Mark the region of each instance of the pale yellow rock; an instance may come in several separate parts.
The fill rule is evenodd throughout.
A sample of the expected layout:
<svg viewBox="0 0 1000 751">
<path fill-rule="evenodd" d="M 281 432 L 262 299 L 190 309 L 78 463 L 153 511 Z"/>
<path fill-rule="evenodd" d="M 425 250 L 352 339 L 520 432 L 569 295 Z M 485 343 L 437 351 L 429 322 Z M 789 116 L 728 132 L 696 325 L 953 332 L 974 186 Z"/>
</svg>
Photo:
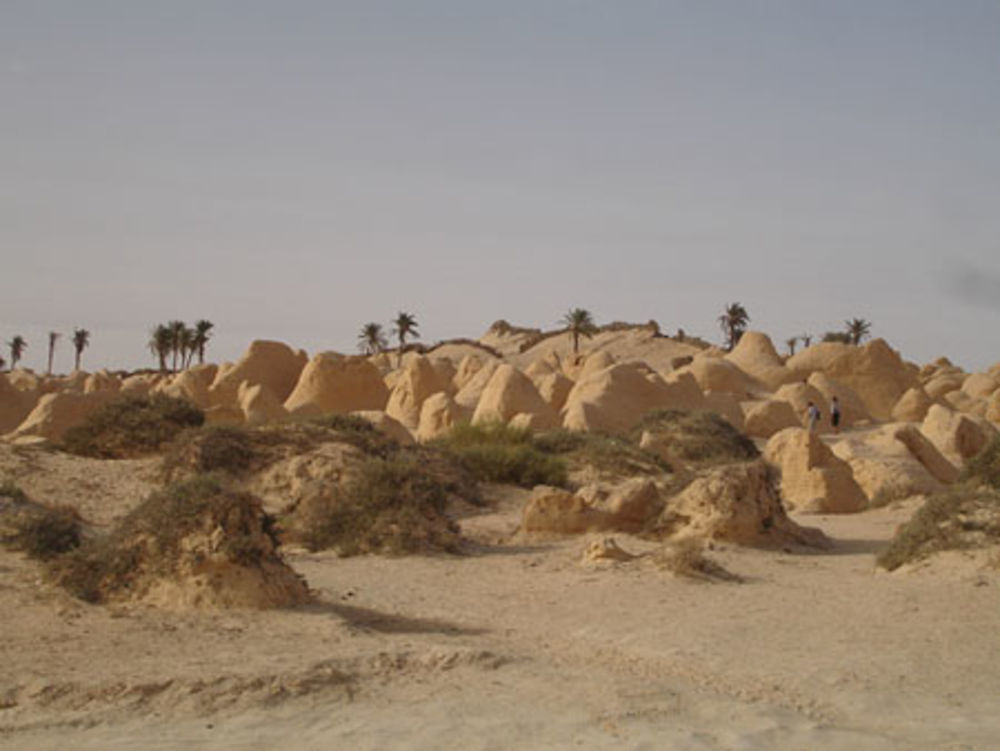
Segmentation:
<svg viewBox="0 0 1000 751">
<path fill-rule="evenodd" d="M 185 370 L 168 380 L 159 381 L 152 389 L 152 393 L 160 393 L 175 398 L 185 399 L 204 409 L 212 405 L 207 385 L 203 376 L 189 370 Z"/>
<path fill-rule="evenodd" d="M 408 445 L 414 443 L 414 438 L 410 431 L 404 426 L 396 420 L 388 416 L 384 411 L 378 410 L 359 410 L 350 413 L 366 420 L 381 432 L 403 445 Z"/>
<path fill-rule="evenodd" d="M 639 557 L 623 550 L 613 538 L 603 538 L 603 539 L 591 541 L 584 552 L 582 560 L 583 565 L 591 565 L 609 562 L 625 562 L 633 560 Z"/>
<path fill-rule="evenodd" d="M 462 390 L 484 366 L 486 361 L 485 357 L 477 355 L 469 354 L 464 357 L 459 363 L 457 367 L 456 372 L 452 379 L 452 393 L 456 394 Z M 490 361 L 496 366 L 495 358 Z"/>
<path fill-rule="evenodd" d="M 835 455 L 849 464 L 854 478 L 869 500 L 897 500 L 919 494 L 927 495 L 941 490 L 943 486 L 895 435 L 901 425 L 888 425 L 867 436 L 839 439 L 831 448 Z"/>
<path fill-rule="evenodd" d="M 853 513 L 867 508 L 868 498 L 855 480 L 849 464 L 836 456 L 817 434 L 801 428 L 789 428 L 779 432 L 769 439 L 764 452 L 764 459 L 781 471 L 781 493 L 790 507 L 800 511 L 815 513 Z"/>
<path fill-rule="evenodd" d="M 121 389 L 121 380 L 118 376 L 108 372 L 107 370 L 101 370 L 87 376 L 84 382 L 83 393 L 88 394 L 100 391 L 117 392 Z"/>
<path fill-rule="evenodd" d="M 736 395 L 729 393 L 706 392 L 703 397 L 704 409 L 717 413 L 729 422 L 735 429 L 744 432 L 745 420 L 743 412 L 740 406 L 740 401 Z"/>
<path fill-rule="evenodd" d="M 995 423 L 1000 422 L 1000 389 L 992 395 L 987 403 L 985 418 Z"/>
<path fill-rule="evenodd" d="M 677 372 L 688 372 L 693 376 L 699 387 L 703 392 L 730 393 L 745 399 L 747 395 L 762 390 L 762 384 L 746 374 L 735 364 L 728 360 L 715 357 L 695 357 L 690 364 L 682 368 Z"/>
<path fill-rule="evenodd" d="M 37 390 L 23 391 L 16 388 L 11 384 L 4 374 L 0 373 L 0 435 L 10 432 L 19 426 L 37 405 L 41 395 Z"/>
<path fill-rule="evenodd" d="M 537 486 L 523 508 L 520 531 L 530 534 L 575 534 L 610 529 L 607 514 L 594 508 L 583 499 L 565 490 L 546 486 Z"/>
<path fill-rule="evenodd" d="M 55 442 L 60 441 L 67 430 L 80 424 L 91 414 L 115 398 L 117 394 L 113 392 L 97 392 L 87 395 L 72 391 L 63 391 L 42 396 L 32 410 L 12 433 L 10 438 L 19 438 L 25 436 L 37 436 Z"/>
<path fill-rule="evenodd" d="M 443 357 L 431 357 L 430 360 L 438 377 L 438 381 L 444 390 L 453 395 L 458 391 L 452 382 L 457 374 L 457 367 L 451 359 Z"/>
<path fill-rule="evenodd" d="M 416 354 L 408 358 L 400 378 L 391 393 L 384 411 L 412 431 L 417 431 L 419 427 L 421 406 L 427 397 L 440 391 L 446 391 L 450 385 L 441 383 L 439 376 L 429 359 L 421 355 Z"/>
<path fill-rule="evenodd" d="M 803 416 L 807 415 L 808 406 L 811 401 L 819 409 L 822 416 L 818 424 L 818 431 L 823 432 L 832 431 L 829 405 L 822 392 L 810 384 L 801 382 L 794 382 L 780 387 L 774 394 L 773 399 L 777 401 L 785 401 L 791 406 L 796 415 Z"/>
<path fill-rule="evenodd" d="M 471 416 L 470 411 L 459 406 L 448 393 L 441 391 L 426 398 L 422 404 L 418 426 L 415 434 L 418 441 L 424 442 L 429 441 L 447 434 L 455 425 L 469 420 Z"/>
<path fill-rule="evenodd" d="M 943 399 L 945 395 L 953 391 L 961 389 L 967 377 L 967 375 L 960 371 L 956 373 L 946 373 L 934 376 L 924 384 L 924 389 L 928 395 L 933 400 Z"/>
<path fill-rule="evenodd" d="M 296 351 L 284 343 L 274 341 L 258 340 L 251 343 L 248 349 L 238 362 L 230 368 L 220 368 L 209 390 L 213 405 L 236 406 L 237 392 L 240 384 L 245 381 L 252 385 L 262 384 L 267 387 L 279 401 L 284 402 L 292 392 L 308 359 L 305 353 L 300 350 Z"/>
<path fill-rule="evenodd" d="M 205 420 L 205 425 L 240 425 L 244 424 L 245 418 L 243 411 L 237 406 L 212 406 L 204 410 Z"/>
<path fill-rule="evenodd" d="M 566 374 L 573 380 L 578 381 L 586 378 L 615 364 L 615 359 L 609 352 L 602 350 L 598 350 L 590 353 L 582 360 L 582 364 L 578 367 L 569 367 Z"/>
<path fill-rule="evenodd" d="M 841 409 L 841 428 L 845 429 L 870 420 L 871 416 L 862 400 L 850 387 L 820 371 L 810 374 L 807 384 L 819 391 L 828 404 L 832 401 L 833 397 L 837 396 Z"/>
<path fill-rule="evenodd" d="M 981 417 L 985 415 L 988 403 L 986 399 L 973 397 L 961 390 L 956 390 L 950 392 L 944 396 L 943 401 L 945 405 L 958 412 L 974 416 Z"/>
<path fill-rule="evenodd" d="M 775 400 L 765 400 L 758 402 L 750 403 L 745 413 L 743 431 L 751 437 L 764 438 L 769 438 L 780 431 L 792 427 L 801 427 L 802 421 L 788 402 Z"/>
<path fill-rule="evenodd" d="M 573 386 L 573 382 L 560 372 L 552 371 L 544 374 L 529 376 L 544 401 L 557 413 L 561 411 Z"/>
<path fill-rule="evenodd" d="M 993 376 L 988 373 L 971 373 L 965 380 L 961 388 L 963 392 L 974 398 L 983 399 L 987 399 L 1000 388 L 1000 382 Z"/>
<path fill-rule="evenodd" d="M 244 381 L 238 388 L 237 398 L 239 406 L 244 416 L 245 423 L 249 425 L 258 425 L 281 420 L 287 417 L 288 413 L 274 394 L 263 384 L 251 384 Z"/>
<path fill-rule="evenodd" d="M 160 375 L 149 373 L 142 373 L 133 375 L 123 379 L 120 389 L 120 393 L 134 395 L 147 395 L 153 390 L 162 379 Z"/>
<path fill-rule="evenodd" d="M 763 384 L 769 390 L 774 390 L 787 383 L 803 379 L 787 368 L 783 360 L 778 354 L 770 338 L 762 332 L 748 331 L 741 336 L 735 348 L 726 357 L 727 361 L 737 366 L 740 370 Z"/>
<path fill-rule="evenodd" d="M 469 410 L 474 411 L 485 388 L 494 373 L 501 364 L 499 360 L 490 360 L 481 364 L 479 368 L 470 376 L 455 394 L 454 399 L 458 405 Z M 461 379 L 461 369 L 455 377 Z"/>
<path fill-rule="evenodd" d="M 497 422 L 506 423 L 516 415 L 524 413 L 532 415 L 537 429 L 547 429 L 556 427 L 559 423 L 558 415 L 541 396 L 529 378 L 520 371 L 508 364 L 503 364 L 497 368 L 483 391 L 472 417 L 472 424 L 479 424 Z"/>
<path fill-rule="evenodd" d="M 328 352 L 318 354 L 312 358 L 302 371 L 297 383 L 284 403 L 284 408 L 291 414 L 309 413 L 314 414 L 346 413 L 363 410 L 384 411 L 390 396 L 378 368 L 366 357 L 351 357 Z"/>
<path fill-rule="evenodd" d="M 926 415 L 929 408 L 934 402 L 921 386 L 910 387 L 902 396 L 892 410 L 891 416 L 894 421 L 903 422 L 922 422 Z"/>
<path fill-rule="evenodd" d="M 965 415 L 958 413 L 936 403 L 930 407 L 920 429 L 924 436 L 952 463 L 959 466 L 976 454 L 985 446 L 988 436 L 979 424 Z"/>
<path fill-rule="evenodd" d="M 959 469 L 939 451 L 937 447 L 914 425 L 905 425 L 897 428 L 894 434 L 895 438 L 910 451 L 914 458 L 922 464 L 934 478 L 945 484 L 950 484 L 956 481 L 959 475 Z"/>
<path fill-rule="evenodd" d="M 801 527 L 788 518 L 770 470 L 761 460 L 727 465 L 709 470 L 706 475 L 696 478 L 680 493 L 667 500 L 666 506 L 660 517 L 659 529 L 677 538 L 694 537 L 722 540 L 740 544 L 753 544 L 765 541 L 793 541 L 824 547 L 828 545 L 825 536 L 817 530 Z"/>
<path fill-rule="evenodd" d="M 31 371 L 19 368 L 4 374 L 4 376 L 7 382 L 14 388 L 22 392 L 42 392 L 43 380 Z"/>
</svg>

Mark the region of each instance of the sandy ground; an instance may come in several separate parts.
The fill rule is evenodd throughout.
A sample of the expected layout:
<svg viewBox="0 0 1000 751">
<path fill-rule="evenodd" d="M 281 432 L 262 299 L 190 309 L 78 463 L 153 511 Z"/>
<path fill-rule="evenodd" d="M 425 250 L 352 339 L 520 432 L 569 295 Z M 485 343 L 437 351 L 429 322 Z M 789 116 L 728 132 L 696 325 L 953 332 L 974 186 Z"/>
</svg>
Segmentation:
<svg viewBox="0 0 1000 751">
<path fill-rule="evenodd" d="M 343 558 L 290 550 L 288 559 L 318 593 L 315 604 L 292 611 L 164 612 L 145 607 L 96 607 L 75 601 L 41 581 L 37 565 L 15 553 L 0 551 L 0 747 L 22 749 L 718 749 L 983 750 L 1000 748 L 1000 576 L 964 556 L 952 555 L 903 573 L 876 572 L 873 558 L 915 504 L 840 517 L 808 516 L 797 520 L 821 528 L 836 541 L 832 551 L 756 550 L 716 545 L 709 555 L 743 582 L 715 582 L 680 578 L 657 568 L 649 558 L 597 568 L 580 565 L 588 537 L 537 543 L 511 541 L 522 499 L 517 492 L 497 491 L 494 507 L 462 523 L 478 542 L 466 557 Z M 81 506 L 88 518 L 105 525 L 124 513 L 153 479 L 150 463 L 95 462 L 30 452 L 6 452 L 0 467 L 40 501 L 55 495 Z M 617 543 L 635 554 L 652 549 L 646 542 L 618 534 Z"/>
</svg>

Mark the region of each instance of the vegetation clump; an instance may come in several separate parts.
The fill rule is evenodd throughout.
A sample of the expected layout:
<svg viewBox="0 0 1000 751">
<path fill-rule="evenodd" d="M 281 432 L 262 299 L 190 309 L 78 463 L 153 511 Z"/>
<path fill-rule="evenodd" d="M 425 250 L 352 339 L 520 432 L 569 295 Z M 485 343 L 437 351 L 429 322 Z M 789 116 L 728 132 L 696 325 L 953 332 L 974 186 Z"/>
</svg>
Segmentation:
<svg viewBox="0 0 1000 751">
<path fill-rule="evenodd" d="M 272 518 L 262 511 L 260 501 L 251 495 L 229 489 L 217 476 L 201 475 L 187 481 L 173 484 L 153 494 L 126 516 L 108 536 L 87 541 L 78 548 L 54 560 L 49 568 L 53 578 L 73 595 L 90 602 L 105 602 L 113 598 L 140 594 L 155 580 L 181 575 L 184 568 L 194 564 L 207 565 L 209 561 L 217 569 L 226 564 L 243 567 L 257 567 L 281 562 L 277 552 L 278 540 Z"/>
<path fill-rule="evenodd" d="M 205 414 L 194 405 L 184 400 L 158 394 L 151 396 L 127 396 L 113 401 L 91 414 L 79 425 L 67 430 L 63 440 L 63 447 L 67 452 L 83 456 L 108 459 L 136 458 L 156 453 L 186 428 L 202 426 Z"/>
<path fill-rule="evenodd" d="M 29 557 L 41 560 L 50 560 L 81 545 L 82 534 L 81 521 L 76 510 L 65 506 L 48 506 L 32 502 L 21 489 L 8 480 L 0 484 L 0 541 L 7 547 L 25 552 Z"/>
<path fill-rule="evenodd" d="M 994 435 L 990 442 L 977 455 L 966 462 L 960 481 L 977 482 L 988 486 L 996 490 L 1000 490 L 1000 435 Z"/>
<path fill-rule="evenodd" d="M 478 480 L 489 482 L 514 484 L 524 487 L 532 487 L 540 484 L 562 486 L 567 485 L 567 467 L 564 460 L 541 448 L 530 430 L 510 427 L 501 423 L 490 423 L 477 425 L 461 424 L 452 429 L 448 434 L 434 442 L 434 446 L 456 457 L 463 466 Z"/>
<path fill-rule="evenodd" d="M 452 488 L 415 454 L 402 453 L 386 459 L 375 457 L 366 459 L 343 484 L 318 487 L 313 495 L 300 503 L 284 522 L 287 539 L 301 543 L 312 551 L 333 549 L 343 556 L 371 553 L 395 555 L 432 550 L 458 552 L 461 540 L 458 525 L 444 514 Z"/>
<path fill-rule="evenodd" d="M 665 442 L 671 455 L 683 461 L 706 464 L 753 460 L 759 457 L 760 453 L 753 441 L 716 413 L 707 411 L 657 410 L 645 415 L 630 434 L 636 441 L 647 431 Z"/>
</svg>

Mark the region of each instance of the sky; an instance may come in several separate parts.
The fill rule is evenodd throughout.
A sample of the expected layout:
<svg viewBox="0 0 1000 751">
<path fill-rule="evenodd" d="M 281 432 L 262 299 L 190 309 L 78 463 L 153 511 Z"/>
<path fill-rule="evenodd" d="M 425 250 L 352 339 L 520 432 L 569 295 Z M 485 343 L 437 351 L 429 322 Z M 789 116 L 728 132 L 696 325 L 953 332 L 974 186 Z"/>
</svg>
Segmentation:
<svg viewBox="0 0 1000 751">
<path fill-rule="evenodd" d="M 152 367 L 149 330 L 168 320 L 215 322 L 209 360 L 234 360 L 253 339 L 277 339 L 309 351 L 356 351 L 358 332 L 369 320 L 389 325 L 400 310 L 415 314 L 422 341 L 480 336 L 494 320 L 552 329 L 571 307 L 587 308 L 598 322 L 656 320 L 667 334 L 679 329 L 721 343 L 718 317 L 727 303 L 739 301 L 782 350 L 788 337 L 843 329 L 845 319 L 860 317 L 909 360 L 922 363 L 942 355 L 973 371 L 1000 359 L 1000 2 L 924 0 L 619 0 L 358 0 L 144 0 L 0 0 L 0 340 L 22 334 L 30 343 L 22 364 L 44 370 L 49 330 L 63 332 L 54 369 L 72 368 L 71 330 L 89 329 L 86 369 Z"/>
</svg>

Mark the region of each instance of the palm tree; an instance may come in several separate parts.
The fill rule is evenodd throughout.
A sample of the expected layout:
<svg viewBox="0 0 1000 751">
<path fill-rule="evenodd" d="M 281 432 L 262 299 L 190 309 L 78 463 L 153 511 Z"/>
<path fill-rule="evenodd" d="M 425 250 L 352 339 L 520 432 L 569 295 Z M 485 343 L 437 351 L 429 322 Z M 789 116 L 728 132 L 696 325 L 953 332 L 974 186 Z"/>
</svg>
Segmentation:
<svg viewBox="0 0 1000 751">
<path fill-rule="evenodd" d="M 85 329 L 75 328 L 72 340 L 75 352 L 75 363 L 74 370 L 80 370 L 80 361 L 83 350 L 89 345 L 90 332 Z"/>
<path fill-rule="evenodd" d="M 183 356 L 185 344 L 185 332 L 187 327 L 182 321 L 174 320 L 167 324 L 168 331 L 170 332 L 170 352 L 172 356 L 171 369 L 173 372 L 177 372 L 178 356 L 181 356 L 183 365 Z"/>
<path fill-rule="evenodd" d="M 854 318 L 845 322 L 845 330 L 850 340 L 850 344 L 859 345 L 861 341 L 869 335 L 871 326 L 870 322 L 860 318 Z"/>
<path fill-rule="evenodd" d="M 371 355 L 379 353 L 385 349 L 388 343 L 387 338 L 380 324 L 373 322 L 369 322 L 363 326 L 358 336 L 359 348 L 364 354 Z"/>
<path fill-rule="evenodd" d="M 173 339 L 173 333 L 167 325 L 161 324 L 152 329 L 148 346 L 150 350 L 158 359 L 160 372 L 166 372 L 167 368 L 166 359 L 171 352 Z"/>
<path fill-rule="evenodd" d="M 591 313 L 585 309 L 579 308 L 573 308 L 568 311 L 561 321 L 566 326 L 566 330 L 572 335 L 574 356 L 578 354 L 579 344 L 579 338 L 582 336 L 589 338 L 593 336 L 598 330 L 593 321 Z"/>
<path fill-rule="evenodd" d="M 27 347 L 27 341 L 20 335 L 15 335 L 12 340 L 8 342 L 11 358 L 11 370 L 14 370 L 22 356 L 24 351 Z"/>
<path fill-rule="evenodd" d="M 744 307 L 738 301 L 727 305 L 718 320 L 727 340 L 726 345 L 727 349 L 731 351 L 735 347 L 745 330 L 750 320 L 749 315 Z"/>
<path fill-rule="evenodd" d="M 214 324 L 207 320 L 202 319 L 195 322 L 193 346 L 198 355 L 200 365 L 204 363 L 204 353 L 205 347 L 210 337 L 210 331 L 214 328 Z"/>
<path fill-rule="evenodd" d="M 794 356 L 797 343 L 799 339 L 798 337 L 791 337 L 785 342 L 789 352 L 789 356 Z"/>
<path fill-rule="evenodd" d="M 190 327 L 184 326 L 180 334 L 181 369 L 187 369 L 197 350 L 195 343 L 196 331 Z"/>
<path fill-rule="evenodd" d="M 811 342 L 813 337 L 811 334 L 803 334 L 798 337 L 803 343 L 804 348 L 807 348 L 811 346 Z"/>
<path fill-rule="evenodd" d="M 399 366 L 402 362 L 402 356 L 405 345 L 405 340 L 407 336 L 412 336 L 419 339 L 419 334 L 416 329 L 418 325 L 414 315 L 400 311 L 393 323 L 394 331 L 400 343 L 399 350 Z"/>
<path fill-rule="evenodd" d="M 51 331 L 48 335 L 48 361 L 47 374 L 51 376 L 52 372 L 53 362 L 55 346 L 57 341 L 61 336 L 61 334 L 57 332 Z"/>
</svg>

